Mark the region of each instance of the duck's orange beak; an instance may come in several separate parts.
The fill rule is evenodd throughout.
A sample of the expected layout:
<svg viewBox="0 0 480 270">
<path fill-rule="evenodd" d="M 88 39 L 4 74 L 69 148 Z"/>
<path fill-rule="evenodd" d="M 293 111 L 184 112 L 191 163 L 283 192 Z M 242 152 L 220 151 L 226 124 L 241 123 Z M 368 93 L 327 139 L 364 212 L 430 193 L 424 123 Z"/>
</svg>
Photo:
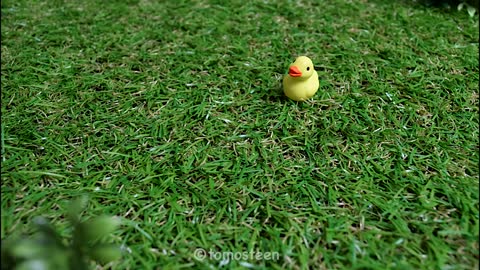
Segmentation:
<svg viewBox="0 0 480 270">
<path fill-rule="evenodd" d="M 296 66 L 292 66 L 289 68 L 289 72 L 288 74 L 293 77 L 300 77 L 302 74 L 298 67 Z"/>
</svg>

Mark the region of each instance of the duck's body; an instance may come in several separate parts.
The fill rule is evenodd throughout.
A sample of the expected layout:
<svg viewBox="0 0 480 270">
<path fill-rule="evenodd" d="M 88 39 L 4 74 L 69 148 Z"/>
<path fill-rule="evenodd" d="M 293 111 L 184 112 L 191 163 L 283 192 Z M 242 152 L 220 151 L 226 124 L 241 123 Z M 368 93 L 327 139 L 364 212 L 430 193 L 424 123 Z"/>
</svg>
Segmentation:
<svg viewBox="0 0 480 270">
<path fill-rule="evenodd" d="M 285 95 L 291 99 L 297 101 L 304 101 L 312 97 L 317 91 L 319 87 L 319 82 L 318 75 L 314 68 L 312 61 L 308 57 L 304 56 L 301 56 L 296 59 L 294 63 L 290 65 L 289 70 L 289 74 L 285 75 L 283 79 L 283 86 Z"/>
</svg>

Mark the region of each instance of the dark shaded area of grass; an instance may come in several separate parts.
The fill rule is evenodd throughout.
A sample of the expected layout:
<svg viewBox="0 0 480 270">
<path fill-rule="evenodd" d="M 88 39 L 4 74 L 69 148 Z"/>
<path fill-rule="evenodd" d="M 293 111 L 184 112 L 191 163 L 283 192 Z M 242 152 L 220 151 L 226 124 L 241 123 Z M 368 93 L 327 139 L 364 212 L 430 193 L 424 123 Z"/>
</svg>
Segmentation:
<svg viewBox="0 0 480 270">
<path fill-rule="evenodd" d="M 424 0 L 425 3 L 430 5 L 443 6 L 447 5 L 450 6 L 455 7 L 462 3 L 466 3 L 475 7 L 478 8 L 479 4 L 479 1 L 477 0 Z"/>
</svg>

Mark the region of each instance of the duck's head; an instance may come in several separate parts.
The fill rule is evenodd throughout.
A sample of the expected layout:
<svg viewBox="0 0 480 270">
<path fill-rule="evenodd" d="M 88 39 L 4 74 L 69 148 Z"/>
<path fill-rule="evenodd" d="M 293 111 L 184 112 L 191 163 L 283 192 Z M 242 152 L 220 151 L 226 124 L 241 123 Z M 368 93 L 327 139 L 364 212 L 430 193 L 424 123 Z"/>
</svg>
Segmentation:
<svg viewBox="0 0 480 270">
<path fill-rule="evenodd" d="M 296 77 L 303 80 L 307 79 L 313 75 L 314 71 L 314 67 L 312 62 L 311 59 L 305 56 L 300 56 L 296 58 L 295 62 L 290 65 L 288 74 L 293 77 Z"/>
</svg>

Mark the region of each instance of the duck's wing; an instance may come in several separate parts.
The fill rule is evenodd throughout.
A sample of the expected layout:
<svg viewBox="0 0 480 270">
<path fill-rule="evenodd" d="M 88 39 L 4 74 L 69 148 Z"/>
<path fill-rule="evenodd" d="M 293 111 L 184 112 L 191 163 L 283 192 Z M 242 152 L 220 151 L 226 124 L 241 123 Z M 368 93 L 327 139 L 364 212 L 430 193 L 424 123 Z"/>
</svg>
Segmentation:
<svg viewBox="0 0 480 270">
<path fill-rule="evenodd" d="M 319 87 L 319 82 L 318 75 L 316 72 L 312 75 L 311 80 L 311 82 L 309 82 L 309 87 L 305 90 L 307 91 L 307 95 L 309 98 L 313 96 L 317 92 Z"/>
</svg>

